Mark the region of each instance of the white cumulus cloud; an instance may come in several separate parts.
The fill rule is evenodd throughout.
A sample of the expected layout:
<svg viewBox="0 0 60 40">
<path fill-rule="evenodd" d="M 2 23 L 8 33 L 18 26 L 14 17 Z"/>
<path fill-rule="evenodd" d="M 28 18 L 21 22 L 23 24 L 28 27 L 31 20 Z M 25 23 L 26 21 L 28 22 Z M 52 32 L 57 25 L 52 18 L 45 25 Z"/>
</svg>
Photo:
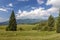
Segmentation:
<svg viewBox="0 0 60 40">
<path fill-rule="evenodd" d="M 40 8 L 29 11 L 31 12 L 25 11 L 22 12 L 20 9 L 17 13 L 16 16 L 17 19 L 37 19 L 44 18 L 48 18 L 49 15 L 52 14 L 58 13 L 58 9 L 54 7 L 51 8 L 47 10 L 44 10 L 44 8 Z"/>
<path fill-rule="evenodd" d="M 31 7 L 32 9 L 36 9 L 36 7 Z"/>
<path fill-rule="evenodd" d="M 55 7 L 60 8 L 60 0 L 48 0 L 46 4 L 49 5 L 53 5 Z"/>
<path fill-rule="evenodd" d="M 45 2 L 42 0 L 37 0 L 38 4 L 43 4 Z"/>
<path fill-rule="evenodd" d="M 5 8 L 0 8 L 0 12 L 1 11 L 7 12 L 7 9 Z"/>
<path fill-rule="evenodd" d="M 9 3 L 8 6 L 13 7 L 13 4 L 11 3 Z"/>
</svg>

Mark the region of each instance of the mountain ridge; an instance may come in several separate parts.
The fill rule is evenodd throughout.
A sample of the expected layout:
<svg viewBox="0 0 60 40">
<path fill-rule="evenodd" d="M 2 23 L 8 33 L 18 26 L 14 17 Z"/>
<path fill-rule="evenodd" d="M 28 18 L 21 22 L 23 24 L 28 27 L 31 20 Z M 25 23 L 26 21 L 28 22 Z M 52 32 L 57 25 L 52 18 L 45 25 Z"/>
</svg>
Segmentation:
<svg viewBox="0 0 60 40">
<path fill-rule="evenodd" d="M 18 23 L 16 24 L 31 24 L 39 22 L 44 21 L 43 19 L 19 19 L 15 21 Z M 5 21 L 7 22 L 1 22 L 0 25 L 5 25 L 9 24 L 9 21 Z"/>
</svg>

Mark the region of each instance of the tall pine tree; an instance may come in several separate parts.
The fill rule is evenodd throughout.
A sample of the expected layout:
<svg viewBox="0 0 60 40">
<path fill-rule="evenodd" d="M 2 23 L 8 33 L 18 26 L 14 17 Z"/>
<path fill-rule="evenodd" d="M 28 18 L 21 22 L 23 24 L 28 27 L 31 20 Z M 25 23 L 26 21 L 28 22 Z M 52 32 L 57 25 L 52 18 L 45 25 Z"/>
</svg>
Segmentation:
<svg viewBox="0 0 60 40">
<path fill-rule="evenodd" d="M 55 21 L 53 16 L 51 14 L 48 19 L 48 31 L 53 31 L 54 30 L 54 26 L 55 22 L 53 21 Z"/>
<path fill-rule="evenodd" d="M 9 24 L 6 30 L 11 31 L 16 31 L 17 29 L 17 25 L 14 12 L 13 10 L 9 20 Z"/>
<path fill-rule="evenodd" d="M 57 25 L 56 32 L 59 33 L 60 33 L 60 9 L 59 11 L 59 15 L 57 21 Z"/>
</svg>

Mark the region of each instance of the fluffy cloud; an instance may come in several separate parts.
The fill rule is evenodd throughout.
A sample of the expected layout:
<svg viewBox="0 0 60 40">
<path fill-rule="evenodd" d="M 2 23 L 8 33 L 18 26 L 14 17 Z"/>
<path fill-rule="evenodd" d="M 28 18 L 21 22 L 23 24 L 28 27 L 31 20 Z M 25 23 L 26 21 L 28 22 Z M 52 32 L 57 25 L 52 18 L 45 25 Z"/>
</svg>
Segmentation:
<svg viewBox="0 0 60 40">
<path fill-rule="evenodd" d="M 18 10 L 18 13 L 22 13 L 21 10 Z"/>
<path fill-rule="evenodd" d="M 45 2 L 42 0 L 37 0 L 38 4 L 43 4 Z"/>
<path fill-rule="evenodd" d="M 60 8 L 60 0 L 48 0 L 46 4 L 49 5 L 53 5 L 55 7 Z"/>
<path fill-rule="evenodd" d="M 23 13 L 20 9 L 16 15 L 17 19 L 36 19 L 45 18 L 49 18 L 47 17 L 51 14 L 58 13 L 58 9 L 53 7 L 47 10 L 44 10 L 44 8 L 40 8 L 33 10 L 29 11 L 31 12 L 25 11 L 23 11 Z"/>
<path fill-rule="evenodd" d="M 36 7 L 31 7 L 32 9 L 36 9 Z"/>
<path fill-rule="evenodd" d="M 13 4 L 11 3 L 10 2 L 7 6 L 13 7 Z"/>
<path fill-rule="evenodd" d="M 7 9 L 5 8 L 0 8 L 0 12 L 1 11 L 7 12 Z"/>
</svg>

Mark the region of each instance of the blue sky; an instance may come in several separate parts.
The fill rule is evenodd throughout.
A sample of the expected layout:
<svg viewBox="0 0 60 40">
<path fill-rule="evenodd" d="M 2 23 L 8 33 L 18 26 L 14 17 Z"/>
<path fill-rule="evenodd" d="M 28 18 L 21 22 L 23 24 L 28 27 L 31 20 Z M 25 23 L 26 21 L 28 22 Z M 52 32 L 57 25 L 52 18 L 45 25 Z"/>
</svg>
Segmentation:
<svg viewBox="0 0 60 40">
<path fill-rule="evenodd" d="M 60 6 L 60 5 L 58 5 L 60 1 L 58 0 L 52 0 L 54 1 L 50 0 L 0 0 L 0 22 L 3 22 L 8 20 L 11 14 L 11 11 L 14 10 L 16 17 L 16 19 L 37 19 L 41 18 L 45 19 L 48 18 L 48 17 L 50 14 L 54 16 L 55 18 L 58 14 L 58 10 Z M 55 6 L 55 4 L 56 4 L 56 5 Z"/>
</svg>

